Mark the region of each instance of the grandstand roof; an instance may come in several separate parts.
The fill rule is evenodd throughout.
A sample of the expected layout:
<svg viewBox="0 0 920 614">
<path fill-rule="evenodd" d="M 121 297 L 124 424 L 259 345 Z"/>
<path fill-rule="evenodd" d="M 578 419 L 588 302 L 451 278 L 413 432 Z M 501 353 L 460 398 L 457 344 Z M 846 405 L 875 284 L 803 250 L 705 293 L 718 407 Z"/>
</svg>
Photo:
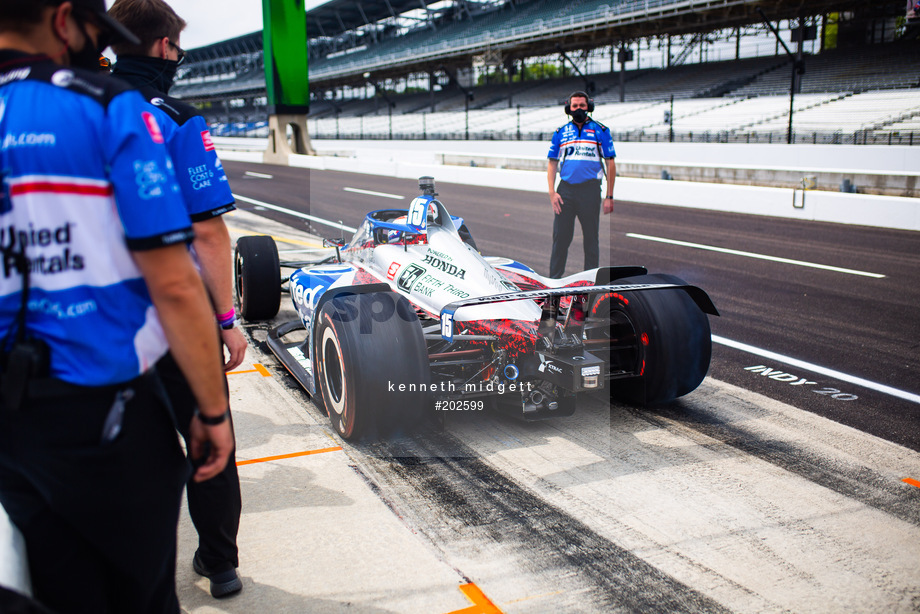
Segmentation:
<svg viewBox="0 0 920 614">
<path fill-rule="evenodd" d="M 188 50 L 188 63 L 200 62 L 217 59 L 237 56 L 248 53 L 263 52 L 263 32 L 260 30 L 255 32 L 197 48 Z"/>
<path fill-rule="evenodd" d="M 587 49 L 605 45 L 623 43 L 649 36 L 693 33 L 761 23 L 761 18 L 756 9 L 762 6 L 772 21 L 868 7 L 863 0 L 639 0 L 584 0 L 561 3 L 556 0 L 519 0 L 503 10 L 480 15 L 434 32 L 415 32 L 334 60 L 311 61 L 311 84 L 326 87 L 363 83 L 362 74 L 371 72 L 379 79 L 449 67 L 468 66 L 473 57 L 489 49 L 506 57 L 530 57 L 557 53 L 557 45 L 567 50 Z M 899 0 L 884 0 L 881 4 L 900 3 Z M 345 5 L 344 0 L 326 4 Z"/>
<path fill-rule="evenodd" d="M 332 0 L 306 12 L 307 26 L 310 36 L 335 36 L 354 29 L 380 21 L 387 18 L 394 18 L 402 13 L 415 9 L 419 9 L 430 3 L 423 0 L 388 0 L 384 2 L 377 0 Z"/>
</svg>

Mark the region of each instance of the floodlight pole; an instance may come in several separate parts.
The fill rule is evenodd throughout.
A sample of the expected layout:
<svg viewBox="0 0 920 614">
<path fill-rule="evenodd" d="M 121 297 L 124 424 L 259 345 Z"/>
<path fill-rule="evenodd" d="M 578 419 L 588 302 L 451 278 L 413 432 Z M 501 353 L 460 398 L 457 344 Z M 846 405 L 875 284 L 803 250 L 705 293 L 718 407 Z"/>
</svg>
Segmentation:
<svg viewBox="0 0 920 614">
<path fill-rule="evenodd" d="M 674 97 L 672 93 L 670 96 L 669 125 L 669 142 L 674 143 L 674 131 L 673 127 L 674 111 Z"/>
<path fill-rule="evenodd" d="M 790 50 L 780 36 L 776 29 L 766 16 L 761 7 L 756 8 L 765 23 L 781 45 L 789 57 L 793 59 L 792 66 L 792 72 L 790 90 L 790 105 L 788 126 L 787 133 L 787 144 L 793 144 L 793 125 L 794 97 L 796 86 L 796 81 L 797 75 L 804 73 L 804 60 L 795 56 Z M 800 40 L 800 51 L 803 46 Z M 804 32 L 799 33 L 804 37 Z M 802 28 L 801 22 L 798 27 Z"/>
</svg>

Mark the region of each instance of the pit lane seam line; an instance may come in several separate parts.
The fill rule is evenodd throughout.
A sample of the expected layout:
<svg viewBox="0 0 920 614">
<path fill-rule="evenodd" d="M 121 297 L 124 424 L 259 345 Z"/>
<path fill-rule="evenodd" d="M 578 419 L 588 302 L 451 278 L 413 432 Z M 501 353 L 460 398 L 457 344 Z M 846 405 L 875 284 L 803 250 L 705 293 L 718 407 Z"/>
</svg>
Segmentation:
<svg viewBox="0 0 920 614">
<path fill-rule="evenodd" d="M 722 253 L 800 266 L 880 279 L 886 277 L 886 275 L 802 261 L 731 249 L 657 237 L 633 233 L 626 233 L 627 237 L 652 241 Z"/>
<path fill-rule="evenodd" d="M 249 171 L 245 171 L 244 175 L 249 177 L 265 179 L 273 179 L 273 175 L 260 173 Z"/>
<path fill-rule="evenodd" d="M 398 200 L 402 200 L 405 198 L 401 195 L 397 195 L 355 188 L 349 187 L 344 187 L 343 190 L 349 192 L 392 199 Z"/>
<path fill-rule="evenodd" d="M 712 341 L 719 344 L 762 357 L 767 358 L 816 373 L 853 384 L 912 402 L 920 404 L 920 395 L 915 394 L 844 373 L 767 350 L 735 341 L 716 335 L 712 335 Z"/>
<path fill-rule="evenodd" d="M 325 225 L 349 232 L 356 232 L 356 228 L 333 222 L 320 218 L 261 201 L 243 196 L 233 193 L 235 199 L 268 209 L 300 218 L 309 220 L 316 223 Z"/>
<path fill-rule="evenodd" d="M 341 451 L 343 447 L 339 446 L 320 449 L 304 451 L 300 452 L 273 456 L 247 460 L 237 461 L 235 465 L 240 466 L 286 459 L 337 451 Z"/>
<path fill-rule="evenodd" d="M 560 590 L 536 595 L 532 595 L 508 601 L 503 602 L 504 605 L 508 605 L 520 603 L 531 600 L 544 598 L 552 596 L 559 595 L 565 592 Z"/>
</svg>

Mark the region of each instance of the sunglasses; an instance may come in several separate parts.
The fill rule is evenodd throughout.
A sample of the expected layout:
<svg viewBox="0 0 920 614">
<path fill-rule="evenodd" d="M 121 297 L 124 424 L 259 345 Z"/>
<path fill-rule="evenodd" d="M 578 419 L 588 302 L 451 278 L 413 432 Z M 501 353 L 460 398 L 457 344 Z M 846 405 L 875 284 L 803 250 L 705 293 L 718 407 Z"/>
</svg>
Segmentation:
<svg viewBox="0 0 920 614">
<path fill-rule="evenodd" d="M 183 63 L 187 56 L 187 52 L 177 45 L 172 42 L 173 41 L 168 41 L 168 45 L 174 48 L 177 54 L 177 64 L 180 65 Z"/>
</svg>

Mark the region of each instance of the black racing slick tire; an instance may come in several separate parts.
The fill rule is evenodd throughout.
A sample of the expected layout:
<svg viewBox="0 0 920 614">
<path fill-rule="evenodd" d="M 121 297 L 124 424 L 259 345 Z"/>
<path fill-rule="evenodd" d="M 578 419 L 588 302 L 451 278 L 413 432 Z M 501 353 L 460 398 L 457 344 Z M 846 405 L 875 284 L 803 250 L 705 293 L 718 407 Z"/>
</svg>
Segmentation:
<svg viewBox="0 0 920 614">
<path fill-rule="evenodd" d="M 242 236 L 237 242 L 234 255 L 234 267 L 236 294 L 240 307 L 240 315 L 247 321 L 269 320 L 275 317 L 280 309 L 281 293 L 281 280 L 279 255 L 275 242 L 270 236 Z"/>
<path fill-rule="evenodd" d="M 420 323 L 414 310 L 405 298 L 389 291 L 336 297 L 321 306 L 315 329 L 315 369 L 318 388 L 334 429 L 347 441 L 376 436 L 384 438 L 410 429 L 419 424 L 428 395 L 430 376 L 427 348 Z"/>
<path fill-rule="evenodd" d="M 611 381 L 611 397 L 618 400 L 647 405 L 664 404 L 695 390 L 707 375 L 711 358 L 711 331 L 708 317 L 685 291 L 677 289 L 630 292 L 608 297 L 612 323 L 616 321 L 622 330 L 624 319 L 631 323 L 638 378 Z M 617 284 L 687 284 L 683 279 L 670 275 L 646 275 L 617 280 Z"/>
</svg>

